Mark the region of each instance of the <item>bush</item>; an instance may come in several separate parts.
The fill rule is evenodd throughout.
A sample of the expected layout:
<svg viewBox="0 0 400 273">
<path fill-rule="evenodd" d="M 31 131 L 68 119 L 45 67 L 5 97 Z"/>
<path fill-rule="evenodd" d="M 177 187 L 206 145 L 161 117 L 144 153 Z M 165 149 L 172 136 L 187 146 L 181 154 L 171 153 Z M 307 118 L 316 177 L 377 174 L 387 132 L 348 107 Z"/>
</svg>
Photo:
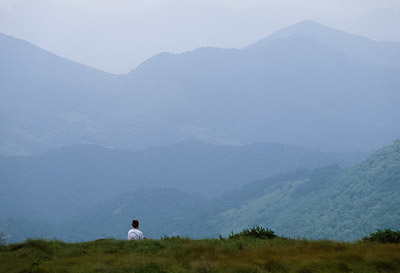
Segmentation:
<svg viewBox="0 0 400 273">
<path fill-rule="evenodd" d="M 246 229 L 245 229 L 241 232 L 237 234 L 233 234 L 233 231 L 230 235 L 229 233 L 229 239 L 231 239 L 241 237 L 250 237 L 262 239 L 271 239 L 277 237 L 277 235 L 275 235 L 275 232 L 267 228 L 262 227 L 262 226 L 257 225 L 250 228 Z"/>
<path fill-rule="evenodd" d="M 370 234 L 370 237 L 364 237 L 363 240 L 366 241 L 384 243 L 400 243 L 400 231 L 393 231 L 389 229 L 383 230 L 378 229 L 377 232 L 373 233 Z"/>
</svg>

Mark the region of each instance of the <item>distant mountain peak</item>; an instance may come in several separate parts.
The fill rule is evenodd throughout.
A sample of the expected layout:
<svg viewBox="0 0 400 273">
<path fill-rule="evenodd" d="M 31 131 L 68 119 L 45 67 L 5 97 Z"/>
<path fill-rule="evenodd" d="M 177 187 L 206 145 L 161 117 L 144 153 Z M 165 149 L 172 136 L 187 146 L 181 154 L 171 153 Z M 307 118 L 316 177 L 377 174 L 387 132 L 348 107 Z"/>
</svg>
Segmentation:
<svg viewBox="0 0 400 273">
<path fill-rule="evenodd" d="M 283 28 L 279 30 L 267 37 L 253 44 L 249 45 L 246 49 L 254 49 L 262 47 L 267 44 L 268 44 L 272 41 L 283 39 L 293 35 L 299 35 L 308 37 L 316 40 L 320 42 L 328 37 L 335 36 L 336 39 L 339 34 L 342 38 L 345 35 L 353 35 L 343 31 L 331 28 L 310 20 L 305 20 L 300 22 Z M 362 39 L 369 40 L 364 38 Z"/>
<path fill-rule="evenodd" d="M 314 28 L 329 28 L 321 24 L 311 20 L 304 20 L 300 22 L 289 26 L 290 27 L 295 27 Z"/>
<path fill-rule="evenodd" d="M 260 40 L 244 48 L 244 50 L 264 50 L 270 46 L 273 43 L 295 35 L 298 35 L 312 39 L 321 44 L 346 54 L 368 62 L 380 65 L 389 66 L 400 67 L 400 43 L 390 42 L 380 42 L 374 41 L 362 36 L 354 34 L 341 30 L 326 26 L 310 20 L 305 20 L 295 24 L 291 25 L 281 29 L 267 37 Z"/>
<path fill-rule="evenodd" d="M 331 35 L 338 35 L 338 34 L 350 36 L 356 36 L 363 39 L 364 40 L 368 40 L 367 38 L 354 34 L 349 33 L 343 30 L 336 29 L 310 20 L 305 20 L 298 23 L 285 27 L 271 35 L 272 36 L 286 34 L 299 34 L 313 36 L 324 33 Z"/>
</svg>

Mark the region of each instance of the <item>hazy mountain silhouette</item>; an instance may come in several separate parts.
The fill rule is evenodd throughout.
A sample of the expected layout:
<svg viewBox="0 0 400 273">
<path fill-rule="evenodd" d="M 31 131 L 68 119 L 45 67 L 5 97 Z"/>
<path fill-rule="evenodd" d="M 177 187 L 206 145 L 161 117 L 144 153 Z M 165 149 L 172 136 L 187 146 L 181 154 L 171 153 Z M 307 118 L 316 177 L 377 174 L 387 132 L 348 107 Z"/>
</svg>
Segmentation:
<svg viewBox="0 0 400 273">
<path fill-rule="evenodd" d="M 111 236 L 124 239 L 129 228 L 129 223 L 132 218 L 142 219 L 141 225 L 148 236 L 158 238 L 164 235 L 173 236 L 189 236 L 193 238 L 216 237 L 220 234 L 225 236 L 232 231 L 237 232 L 252 225 L 263 225 L 271 228 L 281 235 L 294 237 L 298 236 L 310 238 L 324 238 L 346 240 L 356 240 L 380 228 L 400 229 L 398 204 L 400 168 L 400 142 L 396 141 L 393 145 L 381 149 L 362 162 L 346 169 L 341 169 L 337 164 L 312 170 L 302 169 L 277 175 L 244 185 L 237 189 L 229 191 L 215 198 L 211 198 L 174 189 L 136 189 L 132 186 L 123 194 L 109 200 L 104 200 L 89 208 L 78 208 L 69 206 L 58 210 L 59 214 L 47 219 L 41 219 L 39 210 L 35 212 L 32 207 L 28 211 L 35 219 L 19 220 L 2 216 L 0 222 L 0 228 L 13 236 L 12 240 L 22 240 L 33 235 L 48 238 L 57 237 L 66 241 L 91 240 Z M 74 197 L 67 194 L 59 203 L 53 202 L 49 196 L 43 196 L 47 211 L 60 208 L 60 204 Z M 4 203 L 9 204 L 11 197 L 2 196 L 1 209 L 7 209 Z M 67 215 L 65 210 L 75 210 L 75 215 Z M 26 199 L 35 192 L 27 192 Z M 49 213 L 44 210 L 40 213 Z M 65 222 L 60 221 L 60 216 Z M 50 189 L 41 188 L 45 191 Z"/>
<path fill-rule="evenodd" d="M 0 102 L 1 114 L 0 120 L 1 124 L 0 135 L 1 139 L 0 152 L 8 154 L 23 154 L 42 151 L 61 145 L 76 143 L 85 139 L 85 135 L 91 134 L 90 138 L 96 139 L 101 137 L 93 135 L 94 125 L 91 121 L 101 116 L 103 111 L 110 107 L 111 98 L 116 95 L 110 89 L 117 85 L 112 75 L 60 57 L 39 48 L 25 41 L 2 34 L 0 34 L 0 82 L 2 98 Z"/>
<path fill-rule="evenodd" d="M 1 150 L 3 154 L 31 154 L 70 144 L 91 143 L 123 149 L 135 149 L 158 145 L 170 144 L 187 139 L 194 139 L 221 144 L 268 142 L 288 143 L 304 147 L 328 150 L 371 150 L 390 142 L 400 136 L 399 111 L 400 93 L 399 43 L 374 42 L 364 38 L 306 21 L 279 31 L 263 40 L 241 50 L 210 48 L 203 48 L 182 54 L 172 54 L 164 53 L 154 56 L 126 75 L 112 75 L 60 58 L 23 41 L 2 34 L 0 42 L 0 79 L 3 90 L 1 104 Z"/>
<path fill-rule="evenodd" d="M 153 101 L 159 102 L 158 114 L 167 123 L 188 135 L 205 140 L 251 142 L 274 141 L 278 139 L 283 142 L 309 147 L 322 147 L 329 150 L 347 150 L 362 149 L 390 141 L 398 136 L 400 132 L 394 125 L 399 116 L 396 104 L 399 99 L 397 88 L 400 84 L 398 68 L 380 66 L 356 58 L 303 35 L 297 34 L 274 40 L 255 50 L 226 50 L 211 48 L 205 48 L 179 55 L 161 54 L 150 59 L 128 75 L 130 85 L 139 87 L 132 92 L 133 99 L 145 93 L 148 99 L 145 107 L 149 108 Z M 139 83 L 145 82 L 146 86 L 142 88 Z M 385 131 L 385 136 L 378 132 Z"/>
<path fill-rule="evenodd" d="M 36 221 L 45 221 L 51 219 L 52 223 L 63 222 L 104 201 L 122 194 L 136 191 L 143 188 L 152 189 L 173 188 L 208 196 L 215 196 L 225 191 L 239 187 L 248 182 L 282 172 L 299 168 L 313 168 L 324 165 L 337 164 L 348 166 L 360 161 L 365 157 L 366 153 L 329 153 L 281 144 L 256 144 L 239 147 L 212 145 L 195 141 L 189 141 L 166 147 L 156 147 L 134 152 L 106 148 L 93 145 L 77 145 L 58 149 L 40 155 L 16 157 L 0 157 L 0 177 L 1 183 L 0 204 L 2 218 L 14 217 Z"/>
<path fill-rule="evenodd" d="M 377 42 L 361 36 L 352 34 L 339 30 L 324 26 L 312 21 L 306 20 L 299 23 L 282 29 L 267 37 L 245 48 L 247 50 L 258 50 L 277 40 L 283 39 L 295 35 L 305 36 L 334 49 L 365 61 L 381 65 L 387 65 L 400 67 L 400 43 L 385 41 L 381 41 Z"/>
<path fill-rule="evenodd" d="M 232 231 L 238 232 L 245 228 L 257 225 L 266 226 L 285 236 L 321 239 L 326 238 L 340 240 L 357 240 L 379 229 L 399 230 L 399 205 L 397 201 L 400 189 L 399 181 L 400 173 L 400 142 L 396 141 L 393 145 L 381 149 L 357 165 L 343 170 L 336 165 L 319 168 L 312 171 L 303 169 L 275 176 L 245 185 L 239 189 L 222 195 L 210 201 L 202 200 L 186 193 L 165 191 L 165 196 L 161 192 L 139 192 L 133 195 L 125 196 L 122 201 L 102 205 L 113 212 L 102 214 L 105 209 L 99 208 L 81 216 L 83 226 L 91 226 L 89 221 L 83 219 L 97 219 L 102 228 L 92 228 L 88 234 L 100 234 L 100 230 L 107 230 L 108 234 L 120 237 L 118 229 L 112 227 L 118 223 L 129 222 L 129 218 L 139 214 L 148 224 L 147 228 L 149 233 L 156 238 L 165 234 L 171 236 L 182 235 L 196 238 L 225 235 Z M 165 220 L 158 221 L 158 204 L 150 200 L 159 200 L 167 208 L 171 208 L 171 213 L 165 212 L 160 213 Z M 172 194 L 177 200 L 175 204 L 168 204 L 168 199 Z M 170 225 L 165 226 L 166 220 Z M 123 232 L 121 238 L 126 237 Z M 179 204 L 181 208 L 175 208 Z M 157 227 L 156 231 L 151 227 Z"/>
</svg>

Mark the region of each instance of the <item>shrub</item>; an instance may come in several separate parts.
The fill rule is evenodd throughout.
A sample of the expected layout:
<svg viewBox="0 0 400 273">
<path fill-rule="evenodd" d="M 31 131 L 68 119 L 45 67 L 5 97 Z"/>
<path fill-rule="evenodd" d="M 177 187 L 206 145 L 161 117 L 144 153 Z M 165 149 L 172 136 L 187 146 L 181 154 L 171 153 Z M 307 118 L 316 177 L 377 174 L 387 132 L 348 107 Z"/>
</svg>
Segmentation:
<svg viewBox="0 0 400 273">
<path fill-rule="evenodd" d="M 400 243 L 400 231 L 393 231 L 389 229 L 383 230 L 378 229 L 377 232 L 373 233 L 371 233 L 369 237 L 364 237 L 363 240 L 366 241 L 384 243 Z"/>
<path fill-rule="evenodd" d="M 233 234 L 233 231 L 230 235 L 229 233 L 229 239 L 231 239 L 241 237 L 250 237 L 262 239 L 271 239 L 277 237 L 277 235 L 275 235 L 275 232 L 267 228 L 262 227 L 262 226 L 257 225 L 250 228 L 246 229 L 245 229 L 241 232 L 237 234 Z"/>
</svg>

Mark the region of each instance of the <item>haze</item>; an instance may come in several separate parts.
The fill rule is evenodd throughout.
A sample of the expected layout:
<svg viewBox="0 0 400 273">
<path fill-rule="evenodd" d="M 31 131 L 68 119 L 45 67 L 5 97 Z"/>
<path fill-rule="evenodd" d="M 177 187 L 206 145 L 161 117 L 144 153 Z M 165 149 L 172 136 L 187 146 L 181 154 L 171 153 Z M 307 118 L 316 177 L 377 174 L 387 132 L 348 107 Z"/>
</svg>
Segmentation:
<svg viewBox="0 0 400 273">
<path fill-rule="evenodd" d="M 275 1 L 218 1 L 214 0 L 204 1 L 174 1 L 164 0 L 136 1 L 120 0 L 116 1 L 40 0 L 1 0 L 0 5 L 0 32 L 23 39 L 60 56 L 112 73 L 127 73 L 152 56 L 161 52 L 170 52 L 175 53 L 189 51 L 204 46 L 231 48 L 241 48 L 267 36 L 283 27 L 307 19 L 313 20 L 328 26 L 344 30 L 376 40 L 400 41 L 400 4 L 398 0 L 339 1 L 295 0 Z"/>
<path fill-rule="evenodd" d="M 400 230 L 400 57 L 400 5 L 394 1 L 227 1 L 134 1 L 0 0 L 0 252 L 14 251 L 10 257 L 25 255 L 26 247 L 1 248 L 2 242 L 19 242 L 30 238 L 59 239 L 71 242 L 112 238 L 125 239 L 132 219 L 139 219 L 147 238 L 179 236 L 194 238 L 215 238 L 258 225 L 270 228 L 285 237 L 315 239 L 358 240 L 379 229 Z"/>
</svg>

